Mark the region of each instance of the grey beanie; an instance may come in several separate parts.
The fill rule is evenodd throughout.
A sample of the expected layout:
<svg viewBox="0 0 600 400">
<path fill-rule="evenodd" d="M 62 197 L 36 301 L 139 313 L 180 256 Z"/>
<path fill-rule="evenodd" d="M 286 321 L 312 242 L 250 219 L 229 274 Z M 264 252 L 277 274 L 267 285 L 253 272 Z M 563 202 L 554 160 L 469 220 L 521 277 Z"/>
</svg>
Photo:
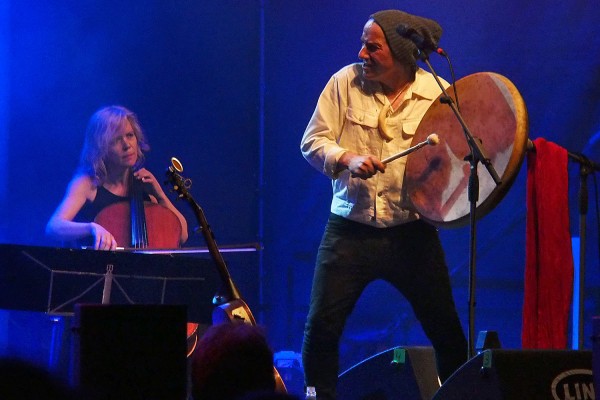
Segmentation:
<svg viewBox="0 0 600 400">
<path fill-rule="evenodd" d="M 418 54 L 418 50 L 415 44 L 410 40 L 399 35 L 396 30 L 399 25 L 403 24 L 410 29 L 414 29 L 417 33 L 423 37 L 426 43 L 430 43 L 437 44 L 442 34 L 442 28 L 436 21 L 429 19 L 409 14 L 399 10 L 383 10 L 375 13 L 370 17 L 381 27 L 385 35 L 388 44 L 395 58 L 402 62 L 415 68 Z"/>
</svg>

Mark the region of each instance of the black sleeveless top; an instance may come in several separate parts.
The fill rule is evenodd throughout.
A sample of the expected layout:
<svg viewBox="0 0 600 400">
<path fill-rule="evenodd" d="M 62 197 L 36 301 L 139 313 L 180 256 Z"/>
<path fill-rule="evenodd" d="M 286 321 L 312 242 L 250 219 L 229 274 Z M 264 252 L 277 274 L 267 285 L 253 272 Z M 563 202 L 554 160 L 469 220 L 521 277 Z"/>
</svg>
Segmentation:
<svg viewBox="0 0 600 400">
<path fill-rule="evenodd" d="M 87 200 L 86 202 L 74 219 L 75 222 L 89 222 L 93 221 L 101 210 L 113 204 L 121 202 L 129 202 L 130 198 L 129 196 L 119 196 L 114 194 L 102 186 L 98 186 L 97 191 L 96 198 L 92 201 Z M 93 238 L 89 237 L 77 241 L 76 247 L 93 245 Z M 150 201 L 150 196 L 146 193 L 143 194 L 144 201 Z"/>
<path fill-rule="evenodd" d="M 101 210 L 110 205 L 120 202 L 129 202 L 129 197 L 115 195 L 102 186 L 98 186 L 97 191 L 96 198 L 92 201 L 87 201 L 74 219 L 77 222 L 89 222 L 93 221 Z"/>
</svg>

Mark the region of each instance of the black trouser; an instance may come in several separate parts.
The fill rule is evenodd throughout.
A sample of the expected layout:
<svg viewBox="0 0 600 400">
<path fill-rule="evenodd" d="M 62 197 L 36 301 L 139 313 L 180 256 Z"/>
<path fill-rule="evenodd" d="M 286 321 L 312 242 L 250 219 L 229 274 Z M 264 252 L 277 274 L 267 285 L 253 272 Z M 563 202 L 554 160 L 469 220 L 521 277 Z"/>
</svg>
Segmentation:
<svg viewBox="0 0 600 400">
<path fill-rule="evenodd" d="M 467 342 L 456 311 L 443 250 L 435 228 L 420 220 L 390 228 L 376 228 L 348 220 L 332 214 L 329 219 L 319 248 L 311 293 L 310 308 L 305 328 L 302 352 L 306 386 L 315 386 L 319 400 L 335 399 L 339 362 L 339 342 L 346 321 L 363 291 L 369 283 L 377 279 L 382 279 L 392 284 L 410 303 L 416 316 L 435 350 L 438 373 L 442 382 L 467 360 Z"/>
</svg>

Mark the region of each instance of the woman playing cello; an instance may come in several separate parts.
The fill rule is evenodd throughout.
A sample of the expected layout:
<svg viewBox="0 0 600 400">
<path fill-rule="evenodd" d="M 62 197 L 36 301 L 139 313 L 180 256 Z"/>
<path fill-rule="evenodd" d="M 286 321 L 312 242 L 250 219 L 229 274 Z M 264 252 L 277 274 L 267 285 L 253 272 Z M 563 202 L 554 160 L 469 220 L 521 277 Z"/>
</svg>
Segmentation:
<svg viewBox="0 0 600 400">
<path fill-rule="evenodd" d="M 145 153 L 149 147 L 136 115 L 123 106 L 109 106 L 98 110 L 91 116 L 86 132 L 85 141 L 78 169 L 68 186 L 65 196 L 48 222 L 46 228 L 46 233 L 51 237 L 65 241 L 89 239 L 94 241 L 90 244 L 94 249 L 115 250 L 117 246 L 130 247 L 131 243 L 119 243 L 120 236 L 107 224 L 114 221 L 118 225 L 129 226 L 131 214 L 135 210 L 127 208 L 127 216 L 119 209 L 108 208 L 121 204 L 126 204 L 132 195 L 132 187 L 140 187 L 144 203 L 155 206 L 160 205 L 157 210 L 176 217 L 180 225 L 175 232 L 177 245 L 183 244 L 188 238 L 187 223 L 183 215 L 179 212 L 168 198 L 153 174 L 142 166 Z M 103 216 L 102 220 L 98 220 L 99 213 Z"/>
</svg>

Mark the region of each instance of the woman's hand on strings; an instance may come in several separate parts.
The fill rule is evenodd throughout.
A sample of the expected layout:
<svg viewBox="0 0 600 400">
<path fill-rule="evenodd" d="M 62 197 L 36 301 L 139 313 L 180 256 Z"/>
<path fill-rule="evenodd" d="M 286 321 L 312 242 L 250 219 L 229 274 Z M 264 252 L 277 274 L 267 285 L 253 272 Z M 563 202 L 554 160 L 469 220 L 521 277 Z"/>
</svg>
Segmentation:
<svg viewBox="0 0 600 400">
<path fill-rule="evenodd" d="M 99 250 L 116 250 L 117 243 L 113 235 L 100 225 L 92 221 L 90 224 L 93 237 L 94 237 L 94 249 Z"/>
</svg>

